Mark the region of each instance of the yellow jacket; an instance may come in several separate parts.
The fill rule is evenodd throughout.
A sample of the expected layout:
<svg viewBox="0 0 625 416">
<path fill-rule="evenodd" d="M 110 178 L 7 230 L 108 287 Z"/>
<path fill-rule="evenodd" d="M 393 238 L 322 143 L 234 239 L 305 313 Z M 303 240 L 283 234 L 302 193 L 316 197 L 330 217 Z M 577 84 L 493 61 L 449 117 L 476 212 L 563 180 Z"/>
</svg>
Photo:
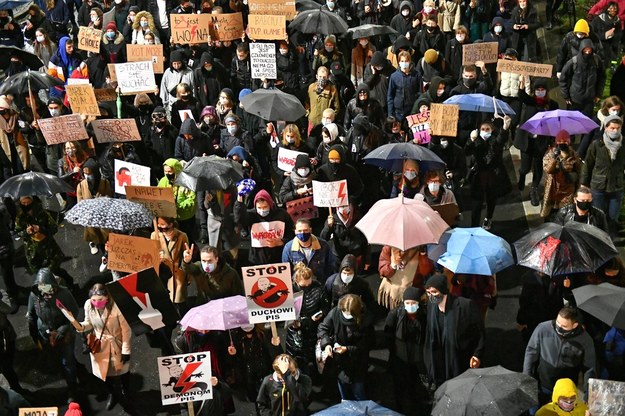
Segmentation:
<svg viewBox="0 0 625 416">
<path fill-rule="evenodd" d="M 584 416 L 588 406 L 581 400 L 576 400 L 573 410 L 571 412 L 567 412 L 560 408 L 557 403 L 560 397 L 566 397 L 577 396 L 577 391 L 575 383 L 570 379 L 564 378 L 558 380 L 555 385 L 552 396 L 552 402 L 543 406 L 537 411 L 536 416 Z"/>
</svg>

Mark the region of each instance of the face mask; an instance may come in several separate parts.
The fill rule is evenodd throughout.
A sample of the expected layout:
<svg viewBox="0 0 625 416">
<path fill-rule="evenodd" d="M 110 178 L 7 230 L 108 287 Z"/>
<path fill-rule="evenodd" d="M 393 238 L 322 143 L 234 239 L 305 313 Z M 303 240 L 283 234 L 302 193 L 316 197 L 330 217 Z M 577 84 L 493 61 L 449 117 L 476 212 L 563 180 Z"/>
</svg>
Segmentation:
<svg viewBox="0 0 625 416">
<path fill-rule="evenodd" d="M 445 149 L 446 148 L 448 147 L 449 143 L 449 142 L 445 140 L 446 141 L 441 140 L 440 143 L 441 148 Z"/>
<path fill-rule="evenodd" d="M 92 182 L 94 179 L 95 178 L 94 175 L 84 175 L 84 177 L 87 181 Z"/>
<path fill-rule="evenodd" d="M 410 13 L 410 10 L 408 9 L 403 9 L 401 13 L 404 17 L 408 17 Z"/>
<path fill-rule="evenodd" d="M 288 53 L 288 49 L 280 49 L 280 54 L 282 55 L 286 55 Z"/>
<path fill-rule="evenodd" d="M 562 410 L 566 412 L 572 412 L 575 406 L 575 401 L 571 402 L 568 402 L 564 400 L 560 399 L 558 401 L 558 405 Z"/>
<path fill-rule="evenodd" d="M 251 330 L 254 330 L 254 325 L 250 325 L 248 326 L 242 326 L 241 328 L 244 332 L 248 333 L 253 331 Z"/>
<path fill-rule="evenodd" d="M 502 32 L 503 28 L 503 27 L 498 25 L 494 27 L 494 31 L 496 34 L 500 34 Z"/>
<path fill-rule="evenodd" d="M 334 46 L 325 46 L 325 50 L 330 53 L 332 53 L 334 50 Z"/>
<path fill-rule="evenodd" d="M 262 209 L 256 208 L 258 215 L 262 217 L 266 217 L 269 214 L 270 210 L 271 209 Z"/>
<path fill-rule="evenodd" d="M 440 295 L 428 295 L 428 301 L 433 304 L 439 304 L 442 302 L 443 298 L 443 294 L 438 294 Z"/>
<path fill-rule="evenodd" d="M 24 205 L 25 204 L 20 204 L 21 209 L 25 212 L 29 212 L 32 208 L 32 204 Z"/>
<path fill-rule="evenodd" d="M 583 39 L 585 36 L 584 34 L 580 33 L 576 33 L 577 38 L 579 39 Z"/>
<path fill-rule="evenodd" d="M 210 274 L 210 273 L 214 272 L 215 268 L 216 267 L 214 263 L 210 263 L 203 261 L 201 261 L 201 263 L 202 267 L 205 272 Z"/>
<path fill-rule="evenodd" d="M 323 135 L 322 140 L 324 144 L 329 144 L 331 140 L 330 141 L 330 137 L 326 136 L 324 136 Z"/>
<path fill-rule="evenodd" d="M 399 62 L 399 65 L 401 70 L 405 70 L 409 68 L 410 66 L 410 62 Z"/>
<path fill-rule="evenodd" d="M 347 274 L 343 272 L 341 274 L 341 279 L 344 284 L 348 284 L 353 280 L 354 276 L 353 274 Z"/>
<path fill-rule="evenodd" d="M 455 37 L 458 42 L 460 43 L 464 42 L 465 38 L 465 35 L 456 35 Z"/>
<path fill-rule="evenodd" d="M 519 4 L 519 8 L 523 10 L 527 7 L 526 4 L 522 5 L 523 4 Z"/>
<path fill-rule="evenodd" d="M 325 78 L 321 78 L 317 80 L 319 87 L 324 88 L 328 85 L 329 80 Z"/>
<path fill-rule="evenodd" d="M 38 43 L 43 43 L 45 41 L 45 37 L 43 36 L 36 36 L 36 39 Z"/>
<path fill-rule="evenodd" d="M 227 126 L 227 130 L 230 135 L 235 135 L 238 129 L 238 127 L 236 126 Z"/>
<path fill-rule="evenodd" d="M 40 294 L 45 295 L 53 295 L 54 293 L 54 289 L 52 285 L 50 284 L 39 284 L 38 283 L 37 288 Z"/>
<path fill-rule="evenodd" d="M 554 328 L 557 334 L 562 337 L 565 338 L 566 338 L 572 335 L 574 332 L 576 328 L 575 328 L 571 330 L 566 330 L 564 329 L 555 322 L 554 324 Z"/>
<path fill-rule="evenodd" d="M 96 16 L 91 16 L 91 22 L 94 23 L 98 20 L 98 17 Z"/>
<path fill-rule="evenodd" d="M 485 140 L 489 139 L 491 137 L 492 133 L 490 132 L 481 131 L 480 134 L 481 138 Z"/>
<path fill-rule="evenodd" d="M 101 300 L 92 300 L 94 299 L 90 300 L 90 301 L 93 307 L 94 307 L 97 309 L 103 309 L 106 305 L 108 302 L 109 301 L 105 299 Z"/>
<path fill-rule="evenodd" d="M 53 117 L 57 117 L 61 115 L 61 110 L 59 109 L 50 109 L 49 111 L 51 116 Z"/>
<path fill-rule="evenodd" d="M 414 180 L 417 176 L 417 173 L 414 171 L 405 171 L 404 173 L 404 177 L 410 181 Z"/>
<path fill-rule="evenodd" d="M 366 47 L 368 44 L 369 43 L 368 40 L 360 40 L 359 43 L 362 47 Z"/>
<path fill-rule="evenodd" d="M 159 232 L 164 233 L 165 233 L 171 230 L 171 228 L 169 227 L 157 227 Z"/>
<path fill-rule="evenodd" d="M 592 205 L 592 201 L 576 201 L 576 206 L 582 211 L 588 211 L 591 209 Z"/>
<path fill-rule="evenodd" d="M 168 179 L 170 182 L 174 181 L 175 177 L 175 173 L 170 173 L 172 174 L 165 174 L 165 175 Z"/>
<path fill-rule="evenodd" d="M 567 151 L 568 149 L 568 144 L 566 143 L 559 143 L 558 146 L 559 150 L 563 151 Z"/>
<path fill-rule="evenodd" d="M 114 33 L 116 32 L 106 32 L 106 35 L 109 40 L 113 40 L 114 39 L 116 34 Z"/>
<path fill-rule="evenodd" d="M 146 21 L 142 21 L 141 20 L 140 25 L 143 28 L 147 28 L 148 26 L 148 22 Z"/>
<path fill-rule="evenodd" d="M 338 172 L 340 165 L 340 163 L 331 163 L 333 162 L 329 163 L 329 166 L 332 173 L 335 174 Z"/>
<path fill-rule="evenodd" d="M 541 90 L 539 91 L 535 91 L 535 96 L 539 98 L 544 98 L 546 96 L 546 92 L 545 90 Z"/>
<path fill-rule="evenodd" d="M 285 138 L 287 142 L 287 143 L 292 144 L 295 142 L 295 137 L 291 136 L 286 136 L 286 138 Z"/>
<path fill-rule="evenodd" d="M 418 304 L 408 304 L 404 303 L 404 305 L 405 309 L 408 314 L 414 314 L 417 312 L 418 308 Z"/>
<path fill-rule="evenodd" d="M 122 0 L 116 0 L 114 1 L 116 5 L 117 3 L 118 5 L 122 3 Z"/>
<path fill-rule="evenodd" d="M 439 89 L 441 90 L 437 90 L 437 97 L 441 97 L 444 94 L 445 90 L 443 89 Z"/>
<path fill-rule="evenodd" d="M 75 155 L 75 150 L 73 149 L 68 149 L 70 150 L 66 150 L 66 155 L 70 157 L 76 156 Z"/>
<path fill-rule="evenodd" d="M 613 131 L 607 132 L 608 137 L 612 140 L 615 140 L 619 138 L 621 134 L 620 130 L 616 130 L 618 131 Z"/>
<path fill-rule="evenodd" d="M 335 6 L 335 3 L 333 2 L 328 2 L 326 3 L 328 8 L 332 10 Z"/>
<path fill-rule="evenodd" d="M 348 312 L 342 311 L 341 312 L 343 316 L 346 320 L 350 320 L 353 319 L 353 315 Z"/>
<path fill-rule="evenodd" d="M 433 8 L 429 6 L 425 6 L 427 7 L 424 7 L 424 12 L 427 14 L 431 13 L 433 9 Z"/>
<path fill-rule="evenodd" d="M 432 193 L 436 193 L 438 192 L 440 188 L 440 184 L 436 182 L 431 182 L 433 183 L 428 183 L 428 190 Z"/>
<path fill-rule="evenodd" d="M 615 110 L 610 110 L 609 113 L 609 115 L 619 115 L 619 111 Z"/>
<path fill-rule="evenodd" d="M 475 85 L 476 81 L 476 79 L 474 78 L 463 77 L 463 80 L 464 84 L 468 87 L 472 87 Z"/>
<path fill-rule="evenodd" d="M 301 169 L 297 169 L 297 173 L 300 177 L 304 177 L 308 176 L 310 170 L 308 169 L 310 168 L 299 168 Z"/>
<path fill-rule="evenodd" d="M 311 237 L 311 233 L 309 232 L 298 232 L 300 233 L 296 233 L 296 236 L 299 240 L 303 242 L 307 242 Z"/>
</svg>

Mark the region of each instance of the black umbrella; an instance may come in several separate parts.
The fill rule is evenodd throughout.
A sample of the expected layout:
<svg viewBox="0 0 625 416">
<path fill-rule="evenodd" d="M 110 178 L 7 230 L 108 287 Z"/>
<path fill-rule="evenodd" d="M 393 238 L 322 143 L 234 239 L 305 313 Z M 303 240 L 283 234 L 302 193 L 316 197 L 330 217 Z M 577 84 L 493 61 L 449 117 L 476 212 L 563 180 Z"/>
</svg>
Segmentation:
<svg viewBox="0 0 625 416">
<path fill-rule="evenodd" d="M 419 164 L 420 170 L 424 172 L 428 170 L 440 169 L 444 169 L 446 165 L 435 153 L 426 147 L 410 142 L 404 142 L 400 143 L 392 143 L 383 145 L 375 149 L 364 157 L 364 162 L 376 166 L 381 167 L 389 171 L 394 172 L 403 170 L 403 163 L 407 160 L 416 160 Z"/>
<path fill-rule="evenodd" d="M 625 289 L 609 283 L 604 283 L 597 285 L 590 284 L 572 290 L 578 307 L 610 326 L 625 330 Z"/>
<path fill-rule="evenodd" d="M 305 115 L 306 111 L 297 97 L 293 95 L 274 89 L 269 90 L 263 89 L 259 89 L 247 95 L 241 101 L 244 110 L 251 114 L 257 115 L 265 120 L 295 121 Z"/>
<path fill-rule="evenodd" d="M 389 26 L 383 25 L 367 24 L 348 29 L 347 35 L 351 35 L 352 39 L 356 39 L 381 35 L 398 35 L 398 32 Z"/>
<path fill-rule="evenodd" d="M 175 180 L 175 184 L 185 187 L 194 191 L 224 190 L 234 185 L 245 177 L 241 164 L 230 159 L 220 157 L 212 155 L 210 156 L 196 157 L 189 161 L 182 171 Z"/>
<path fill-rule="evenodd" d="M 321 6 L 321 5 L 313 0 L 296 0 L 295 4 L 296 6 L 296 10 L 299 12 L 311 10 L 318 10 Z"/>
<path fill-rule="evenodd" d="M 0 196 L 5 197 L 10 197 L 14 199 L 18 199 L 23 196 L 44 196 L 49 197 L 59 193 L 71 192 L 76 190 L 63 180 L 55 176 L 49 174 L 37 172 L 27 172 L 10 178 L 3 183 L 0 187 Z"/>
<path fill-rule="evenodd" d="M 302 33 L 314 33 L 328 35 L 338 33 L 345 33 L 348 29 L 348 25 L 338 14 L 319 8 L 318 9 L 300 12 L 289 25 L 289 29 L 294 29 L 299 31 Z"/>
<path fill-rule="evenodd" d="M 0 87 L 0 95 L 12 94 L 15 95 L 29 94 L 29 84 L 32 91 L 38 91 L 42 89 L 49 89 L 58 86 L 62 86 L 64 85 L 62 81 L 47 74 L 37 71 L 26 71 L 15 74 L 7 78 Z"/>
<path fill-rule="evenodd" d="M 0 69 L 7 69 L 11 62 L 10 58 L 14 56 L 18 57 L 24 65 L 33 70 L 38 70 L 45 65 L 44 64 L 39 57 L 32 53 L 23 50 L 13 46 L 0 46 Z"/>
<path fill-rule="evenodd" d="M 594 272 L 609 260 L 617 256 L 618 252 L 608 234 L 602 230 L 591 225 L 570 221 L 563 226 L 555 223 L 545 223 L 514 243 L 518 264 L 544 273 L 550 276 Z"/>
</svg>

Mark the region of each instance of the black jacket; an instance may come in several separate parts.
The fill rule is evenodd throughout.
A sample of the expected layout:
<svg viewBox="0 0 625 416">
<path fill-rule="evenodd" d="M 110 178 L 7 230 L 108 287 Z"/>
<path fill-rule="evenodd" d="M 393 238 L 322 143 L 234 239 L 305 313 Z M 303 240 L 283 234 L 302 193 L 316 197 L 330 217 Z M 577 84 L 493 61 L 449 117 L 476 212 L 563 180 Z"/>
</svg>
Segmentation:
<svg viewBox="0 0 625 416">
<path fill-rule="evenodd" d="M 608 233 L 608 223 L 606 215 L 601 209 L 595 207 L 591 207 L 586 222 L 589 224 L 599 228 Z M 553 222 L 563 225 L 571 221 L 576 221 L 576 206 L 574 203 L 565 206 L 559 209 Z"/>
<path fill-rule="evenodd" d="M 625 169 L 625 147 L 621 147 L 618 151 L 614 161 L 611 160 L 610 153 L 605 145 L 603 140 L 596 140 L 589 146 L 584 164 L 582 169 L 581 184 L 588 186 L 593 190 L 597 191 L 610 192 L 622 191 L 625 187 L 625 179 L 623 173 Z M 620 141 L 624 141 L 623 136 Z"/>
<path fill-rule="evenodd" d="M 395 359 L 407 364 L 421 367 L 423 364 L 423 348 L 425 337 L 425 331 L 426 307 L 420 307 L 417 312 L 416 319 L 412 320 L 408 317 L 405 309 L 403 305 L 389 311 L 385 322 L 384 331 L 388 337 L 390 345 L 389 350 L 391 359 Z"/>
<path fill-rule="evenodd" d="M 586 60 L 580 48 L 577 55 L 567 61 L 562 69 L 559 83 L 563 98 L 579 104 L 585 104 L 591 102 L 597 97 L 601 97 L 606 77 L 603 62 L 599 55 L 596 51 Z M 584 39 L 579 47 L 583 49 L 591 44 L 590 40 Z"/>
<path fill-rule="evenodd" d="M 275 380 L 272 374 L 264 378 L 260 387 L 256 401 L 261 416 L 304 416 L 308 415 L 307 407 L 309 401 L 308 397 L 312 389 L 312 382 L 310 377 L 300 372 L 297 379 L 289 372 L 283 375 L 284 383 Z M 286 404 L 287 408 L 282 408 Z"/>
<path fill-rule="evenodd" d="M 151 166 L 154 167 L 162 166 L 162 162 L 167 159 L 174 157 L 175 143 L 177 135 L 177 130 L 168 122 L 161 131 L 157 130 L 156 126 L 153 126 L 150 131 L 146 144 L 150 152 Z"/>
</svg>

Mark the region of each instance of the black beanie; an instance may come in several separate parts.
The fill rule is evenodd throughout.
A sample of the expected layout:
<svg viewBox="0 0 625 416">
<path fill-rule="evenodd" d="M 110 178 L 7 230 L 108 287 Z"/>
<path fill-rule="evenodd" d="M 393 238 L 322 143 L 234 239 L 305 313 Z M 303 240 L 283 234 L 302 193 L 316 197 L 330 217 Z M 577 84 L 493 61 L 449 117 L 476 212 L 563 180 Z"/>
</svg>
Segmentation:
<svg viewBox="0 0 625 416">
<path fill-rule="evenodd" d="M 449 292 L 447 277 L 442 274 L 433 274 L 427 281 L 424 288 L 433 287 L 439 291 L 443 294 L 448 294 Z"/>
<path fill-rule="evenodd" d="M 294 167 L 295 169 L 302 168 L 309 168 L 311 167 L 310 160 L 308 155 L 301 154 L 296 157 L 296 159 Z"/>
<path fill-rule="evenodd" d="M 403 296 L 403 301 L 410 300 L 419 302 L 420 299 L 422 294 L 422 290 L 414 287 L 409 287 L 404 291 Z"/>
</svg>

